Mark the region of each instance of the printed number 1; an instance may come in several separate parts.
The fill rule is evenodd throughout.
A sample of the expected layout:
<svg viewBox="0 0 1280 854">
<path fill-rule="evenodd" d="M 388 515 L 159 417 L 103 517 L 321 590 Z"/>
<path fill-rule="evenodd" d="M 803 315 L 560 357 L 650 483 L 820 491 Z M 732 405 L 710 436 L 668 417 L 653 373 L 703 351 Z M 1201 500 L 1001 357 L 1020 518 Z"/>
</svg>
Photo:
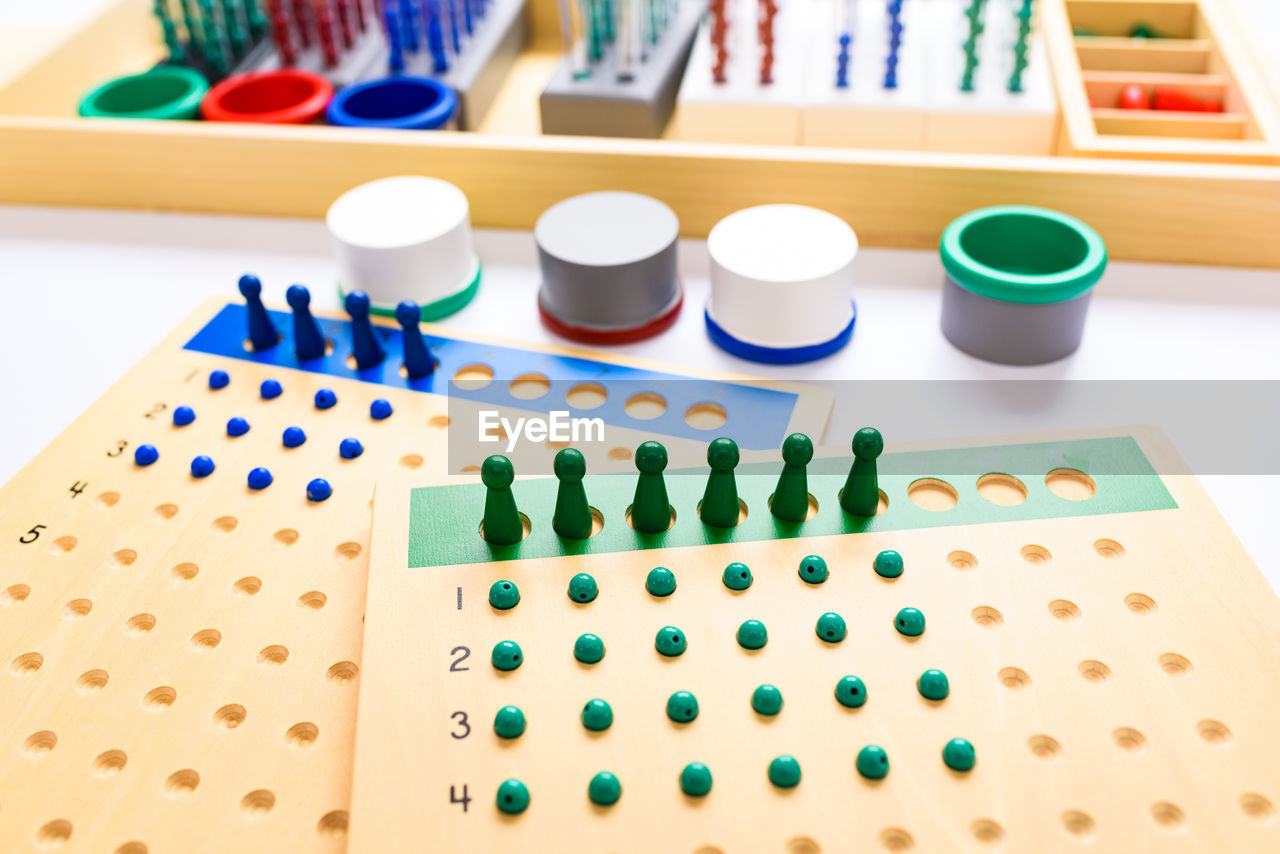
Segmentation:
<svg viewBox="0 0 1280 854">
<path fill-rule="evenodd" d="M 462 784 L 462 795 L 460 799 L 457 795 L 455 785 L 450 785 L 450 804 L 461 804 L 464 813 L 467 812 L 468 806 L 471 801 L 471 799 L 468 793 L 468 788 L 467 784 Z"/>
</svg>

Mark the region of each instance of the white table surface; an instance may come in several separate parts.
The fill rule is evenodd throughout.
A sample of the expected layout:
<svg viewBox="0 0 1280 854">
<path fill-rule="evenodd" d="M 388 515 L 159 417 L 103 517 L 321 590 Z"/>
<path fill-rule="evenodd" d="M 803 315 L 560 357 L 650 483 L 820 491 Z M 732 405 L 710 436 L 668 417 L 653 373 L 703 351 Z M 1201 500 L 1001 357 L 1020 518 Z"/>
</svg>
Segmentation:
<svg viewBox="0 0 1280 854">
<path fill-rule="evenodd" d="M 337 308 L 329 241 L 322 222 L 0 206 L 0 294 L 6 307 L 0 340 L 0 400 L 6 401 L 0 456 L 0 482 L 11 477 L 210 294 L 237 300 L 236 281 L 244 271 L 260 275 L 268 300 L 283 305 L 283 290 L 294 281 L 311 286 L 316 308 Z M 1280 272 L 1113 263 L 1095 293 L 1084 344 L 1073 357 L 1039 368 L 1011 368 L 985 363 L 955 351 L 938 332 L 941 269 L 935 252 L 863 250 L 856 263 L 859 318 L 852 344 L 833 357 L 805 366 L 759 366 L 737 360 L 714 347 L 705 334 L 701 313 L 708 289 L 705 245 L 687 240 L 680 249 L 687 304 L 674 328 L 660 337 L 616 350 L 677 365 L 807 381 L 881 380 L 1073 379 L 1077 380 L 1280 379 Z M 477 248 L 487 267 L 477 300 L 447 322 L 450 326 L 527 342 L 558 342 L 539 324 L 534 304 L 538 280 L 534 245 L 528 232 L 477 231 Z M 1280 590 L 1280 544 L 1274 534 L 1280 476 L 1201 474 L 1200 480 L 1274 587 Z M 862 424 L 884 424 L 892 413 L 862 411 L 846 395 L 838 405 L 827 434 L 829 445 L 844 442 Z M 889 439 L 946 438 L 946 421 L 890 433 Z M 995 414 L 1002 433 L 1031 428 L 1019 406 Z M 1112 426 L 1137 420 L 1077 421 L 1066 411 L 1061 427 Z"/>
</svg>

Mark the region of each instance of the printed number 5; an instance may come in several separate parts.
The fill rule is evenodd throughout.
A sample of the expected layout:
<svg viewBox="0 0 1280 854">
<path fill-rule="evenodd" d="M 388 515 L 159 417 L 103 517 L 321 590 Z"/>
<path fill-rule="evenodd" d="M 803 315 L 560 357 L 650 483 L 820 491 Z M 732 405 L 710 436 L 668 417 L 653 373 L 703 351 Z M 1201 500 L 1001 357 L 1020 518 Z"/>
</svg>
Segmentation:
<svg viewBox="0 0 1280 854">
<path fill-rule="evenodd" d="M 30 544 L 35 542 L 40 536 L 40 531 L 44 530 L 47 526 L 39 524 L 36 525 L 25 534 L 19 537 L 19 542 L 23 544 Z"/>
</svg>

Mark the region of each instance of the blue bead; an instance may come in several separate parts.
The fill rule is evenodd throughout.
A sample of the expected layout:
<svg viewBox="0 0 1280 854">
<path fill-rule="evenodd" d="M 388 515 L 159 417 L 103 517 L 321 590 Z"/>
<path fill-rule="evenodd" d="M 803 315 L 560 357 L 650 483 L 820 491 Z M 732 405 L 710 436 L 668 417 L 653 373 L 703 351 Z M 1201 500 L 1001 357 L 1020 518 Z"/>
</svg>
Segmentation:
<svg viewBox="0 0 1280 854">
<path fill-rule="evenodd" d="M 142 444 L 135 449 L 134 458 L 135 464 L 141 467 L 149 466 L 157 461 L 159 454 L 155 446 L 148 444 Z"/>
<path fill-rule="evenodd" d="M 260 490 L 269 486 L 273 481 L 273 477 L 268 469 L 261 467 L 256 467 L 251 470 L 248 475 L 247 482 L 250 489 L 255 490 Z"/>
<path fill-rule="evenodd" d="M 214 461 L 209 457 L 205 455 L 199 455 L 193 459 L 190 466 L 190 470 L 193 477 L 200 478 L 204 478 L 213 472 L 215 467 Z"/>
<path fill-rule="evenodd" d="M 385 399 L 376 399 L 371 403 L 370 410 L 370 415 L 375 420 L 383 420 L 387 418 L 392 414 L 393 410 L 391 403 Z"/>
<path fill-rule="evenodd" d="M 213 390 L 219 390 L 226 387 L 230 381 L 228 373 L 222 370 L 215 370 L 210 373 L 208 380 L 209 388 Z"/>
<path fill-rule="evenodd" d="M 227 435 L 233 437 L 238 437 L 243 435 L 249 431 L 250 426 L 246 419 L 239 417 L 233 417 L 227 422 L 226 429 Z"/>
<path fill-rule="evenodd" d="M 185 406 L 178 406 L 173 412 L 172 420 L 174 425 L 180 427 L 186 426 L 192 423 L 195 419 L 195 412 L 191 407 Z"/>
<path fill-rule="evenodd" d="M 332 494 L 332 488 L 328 482 L 320 477 L 312 480 L 308 483 L 306 492 L 308 500 L 314 502 L 320 502 L 329 498 Z"/>
<path fill-rule="evenodd" d="M 314 399 L 314 404 L 317 409 L 324 410 L 331 408 L 337 403 L 337 396 L 335 392 L 330 389 L 322 388 L 316 392 Z"/>
<path fill-rule="evenodd" d="M 294 426 L 290 426 L 284 430 L 282 440 L 284 446 L 288 448 L 294 448 L 302 445 L 306 440 L 305 432 L 300 427 Z"/>
<path fill-rule="evenodd" d="M 339 450 L 341 458 L 348 459 L 354 459 L 360 456 L 363 452 L 363 447 L 359 440 L 354 438 L 346 438 L 341 441 Z"/>
<path fill-rule="evenodd" d="M 263 381 L 260 387 L 260 396 L 264 399 L 273 399 L 280 396 L 283 391 L 281 384 L 276 380 L 272 379 L 268 379 Z"/>
</svg>

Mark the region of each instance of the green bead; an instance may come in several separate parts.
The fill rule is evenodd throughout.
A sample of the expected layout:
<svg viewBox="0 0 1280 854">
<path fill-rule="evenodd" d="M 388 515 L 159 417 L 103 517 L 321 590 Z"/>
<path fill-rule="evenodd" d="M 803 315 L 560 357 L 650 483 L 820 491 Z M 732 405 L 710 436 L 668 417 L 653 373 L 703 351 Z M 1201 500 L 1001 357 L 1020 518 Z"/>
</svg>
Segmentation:
<svg viewBox="0 0 1280 854">
<path fill-rule="evenodd" d="M 530 795 L 526 785 L 517 779 L 512 778 L 506 780 L 498 787 L 496 801 L 498 809 L 505 813 L 514 815 L 522 813 L 528 806 L 530 801 Z"/>
<path fill-rule="evenodd" d="M 917 637 L 925 632 L 925 618 L 922 612 L 912 607 L 905 607 L 898 612 L 895 619 L 895 626 L 898 632 L 909 637 Z"/>
<path fill-rule="evenodd" d="M 763 623 L 755 619 L 742 622 L 737 631 L 737 640 L 740 646 L 749 650 L 757 650 L 765 646 L 768 640 L 767 629 Z"/>
<path fill-rule="evenodd" d="M 676 579 L 673 572 L 669 569 L 664 567 L 656 567 L 647 574 L 645 585 L 647 592 L 656 597 L 665 597 L 671 595 L 676 588 Z"/>
<path fill-rule="evenodd" d="M 491 660 L 494 668 L 500 671 L 513 671 L 521 665 L 523 658 L 520 646 L 515 641 L 502 641 L 494 646 L 491 656 Z"/>
<path fill-rule="evenodd" d="M 740 562 L 735 562 L 726 566 L 722 576 L 723 583 L 729 590 L 740 591 L 749 588 L 753 581 L 751 570 L 744 564 Z"/>
<path fill-rule="evenodd" d="M 904 568 L 902 557 L 898 552 L 891 550 L 880 551 L 876 557 L 873 564 L 876 574 L 884 578 L 897 578 L 903 574 Z"/>
<path fill-rule="evenodd" d="M 598 587 L 596 581 L 589 573 L 579 573 L 571 578 L 568 588 L 568 597 L 576 603 L 588 603 L 594 601 L 598 594 Z"/>
<path fill-rule="evenodd" d="M 771 761 L 768 768 L 768 777 L 771 783 L 780 788 L 792 788 L 799 784 L 801 777 L 801 769 L 797 760 L 789 755 L 781 755 Z"/>
<path fill-rule="evenodd" d="M 856 757 L 856 769 L 864 778 L 876 780 L 884 778 L 889 770 L 889 762 L 887 754 L 881 747 L 874 745 L 869 745 L 862 748 Z"/>
<path fill-rule="evenodd" d="M 655 647 L 660 654 L 666 657 L 675 657 L 680 655 L 687 649 L 687 640 L 683 632 L 673 626 L 666 626 L 659 630 L 655 639 Z"/>
<path fill-rule="evenodd" d="M 504 611 L 514 608 L 520 601 L 519 589 L 515 583 L 507 580 L 500 580 L 491 585 L 489 592 L 489 602 L 493 608 Z"/>
<path fill-rule="evenodd" d="M 698 716 L 699 710 L 697 699 L 690 691 L 677 691 L 670 696 L 667 702 L 666 709 L 667 716 L 676 723 L 687 723 L 693 721 Z"/>
<path fill-rule="evenodd" d="M 700 762 L 691 762 L 682 769 L 679 780 L 681 788 L 684 794 L 693 797 L 702 797 L 707 795 L 712 787 L 712 775 L 708 767 Z"/>
<path fill-rule="evenodd" d="M 601 806 L 610 806 L 617 802 L 621 794 L 621 784 L 615 775 L 607 771 L 601 771 L 594 776 L 589 783 L 588 790 L 588 796 L 592 803 Z"/>
<path fill-rule="evenodd" d="M 943 760 L 947 767 L 953 770 L 961 772 L 968 772 L 974 767 L 976 760 L 976 753 L 972 744 L 964 738 L 954 738 L 947 742 L 942 751 Z"/>
<path fill-rule="evenodd" d="M 930 669 L 923 672 L 917 681 L 917 687 L 920 694 L 928 700 L 941 701 L 949 695 L 949 682 L 947 676 L 941 670 Z"/>
<path fill-rule="evenodd" d="M 807 583 L 816 585 L 825 582 L 829 575 L 827 564 L 823 558 L 817 555 L 809 555 L 801 560 L 798 570 L 799 577 Z"/>
<path fill-rule="evenodd" d="M 838 681 L 835 688 L 835 697 L 840 704 L 849 708 L 859 708 L 867 702 L 867 693 L 866 686 L 860 678 L 849 674 Z"/>
<path fill-rule="evenodd" d="M 751 704 L 754 711 L 761 715 L 770 716 L 776 715 L 781 711 L 783 700 L 780 690 L 771 684 L 762 684 L 756 688 L 752 695 Z"/>
<path fill-rule="evenodd" d="M 1130 31 L 1129 36 L 1136 39 L 1149 39 L 1157 37 L 1154 31 L 1148 24 L 1139 23 L 1133 26 Z"/>
<path fill-rule="evenodd" d="M 584 633 L 577 638 L 574 647 L 574 656 L 577 661 L 587 664 L 595 664 L 602 660 L 605 654 L 605 645 L 599 636 L 589 633 Z"/>
<path fill-rule="evenodd" d="M 597 698 L 589 701 L 584 705 L 581 714 L 581 722 L 586 729 L 592 731 L 602 731 L 608 729 L 613 721 L 613 713 L 611 707 L 606 701 Z"/>
<path fill-rule="evenodd" d="M 816 625 L 816 635 L 824 642 L 833 644 L 841 642 L 847 636 L 847 628 L 844 619 L 839 615 L 833 612 L 827 612 L 820 616 Z"/>
<path fill-rule="evenodd" d="M 512 739 L 517 738 L 525 732 L 526 726 L 526 720 L 522 711 L 517 707 L 509 705 L 499 709 L 495 717 L 494 724 L 495 734 L 504 739 Z"/>
</svg>

